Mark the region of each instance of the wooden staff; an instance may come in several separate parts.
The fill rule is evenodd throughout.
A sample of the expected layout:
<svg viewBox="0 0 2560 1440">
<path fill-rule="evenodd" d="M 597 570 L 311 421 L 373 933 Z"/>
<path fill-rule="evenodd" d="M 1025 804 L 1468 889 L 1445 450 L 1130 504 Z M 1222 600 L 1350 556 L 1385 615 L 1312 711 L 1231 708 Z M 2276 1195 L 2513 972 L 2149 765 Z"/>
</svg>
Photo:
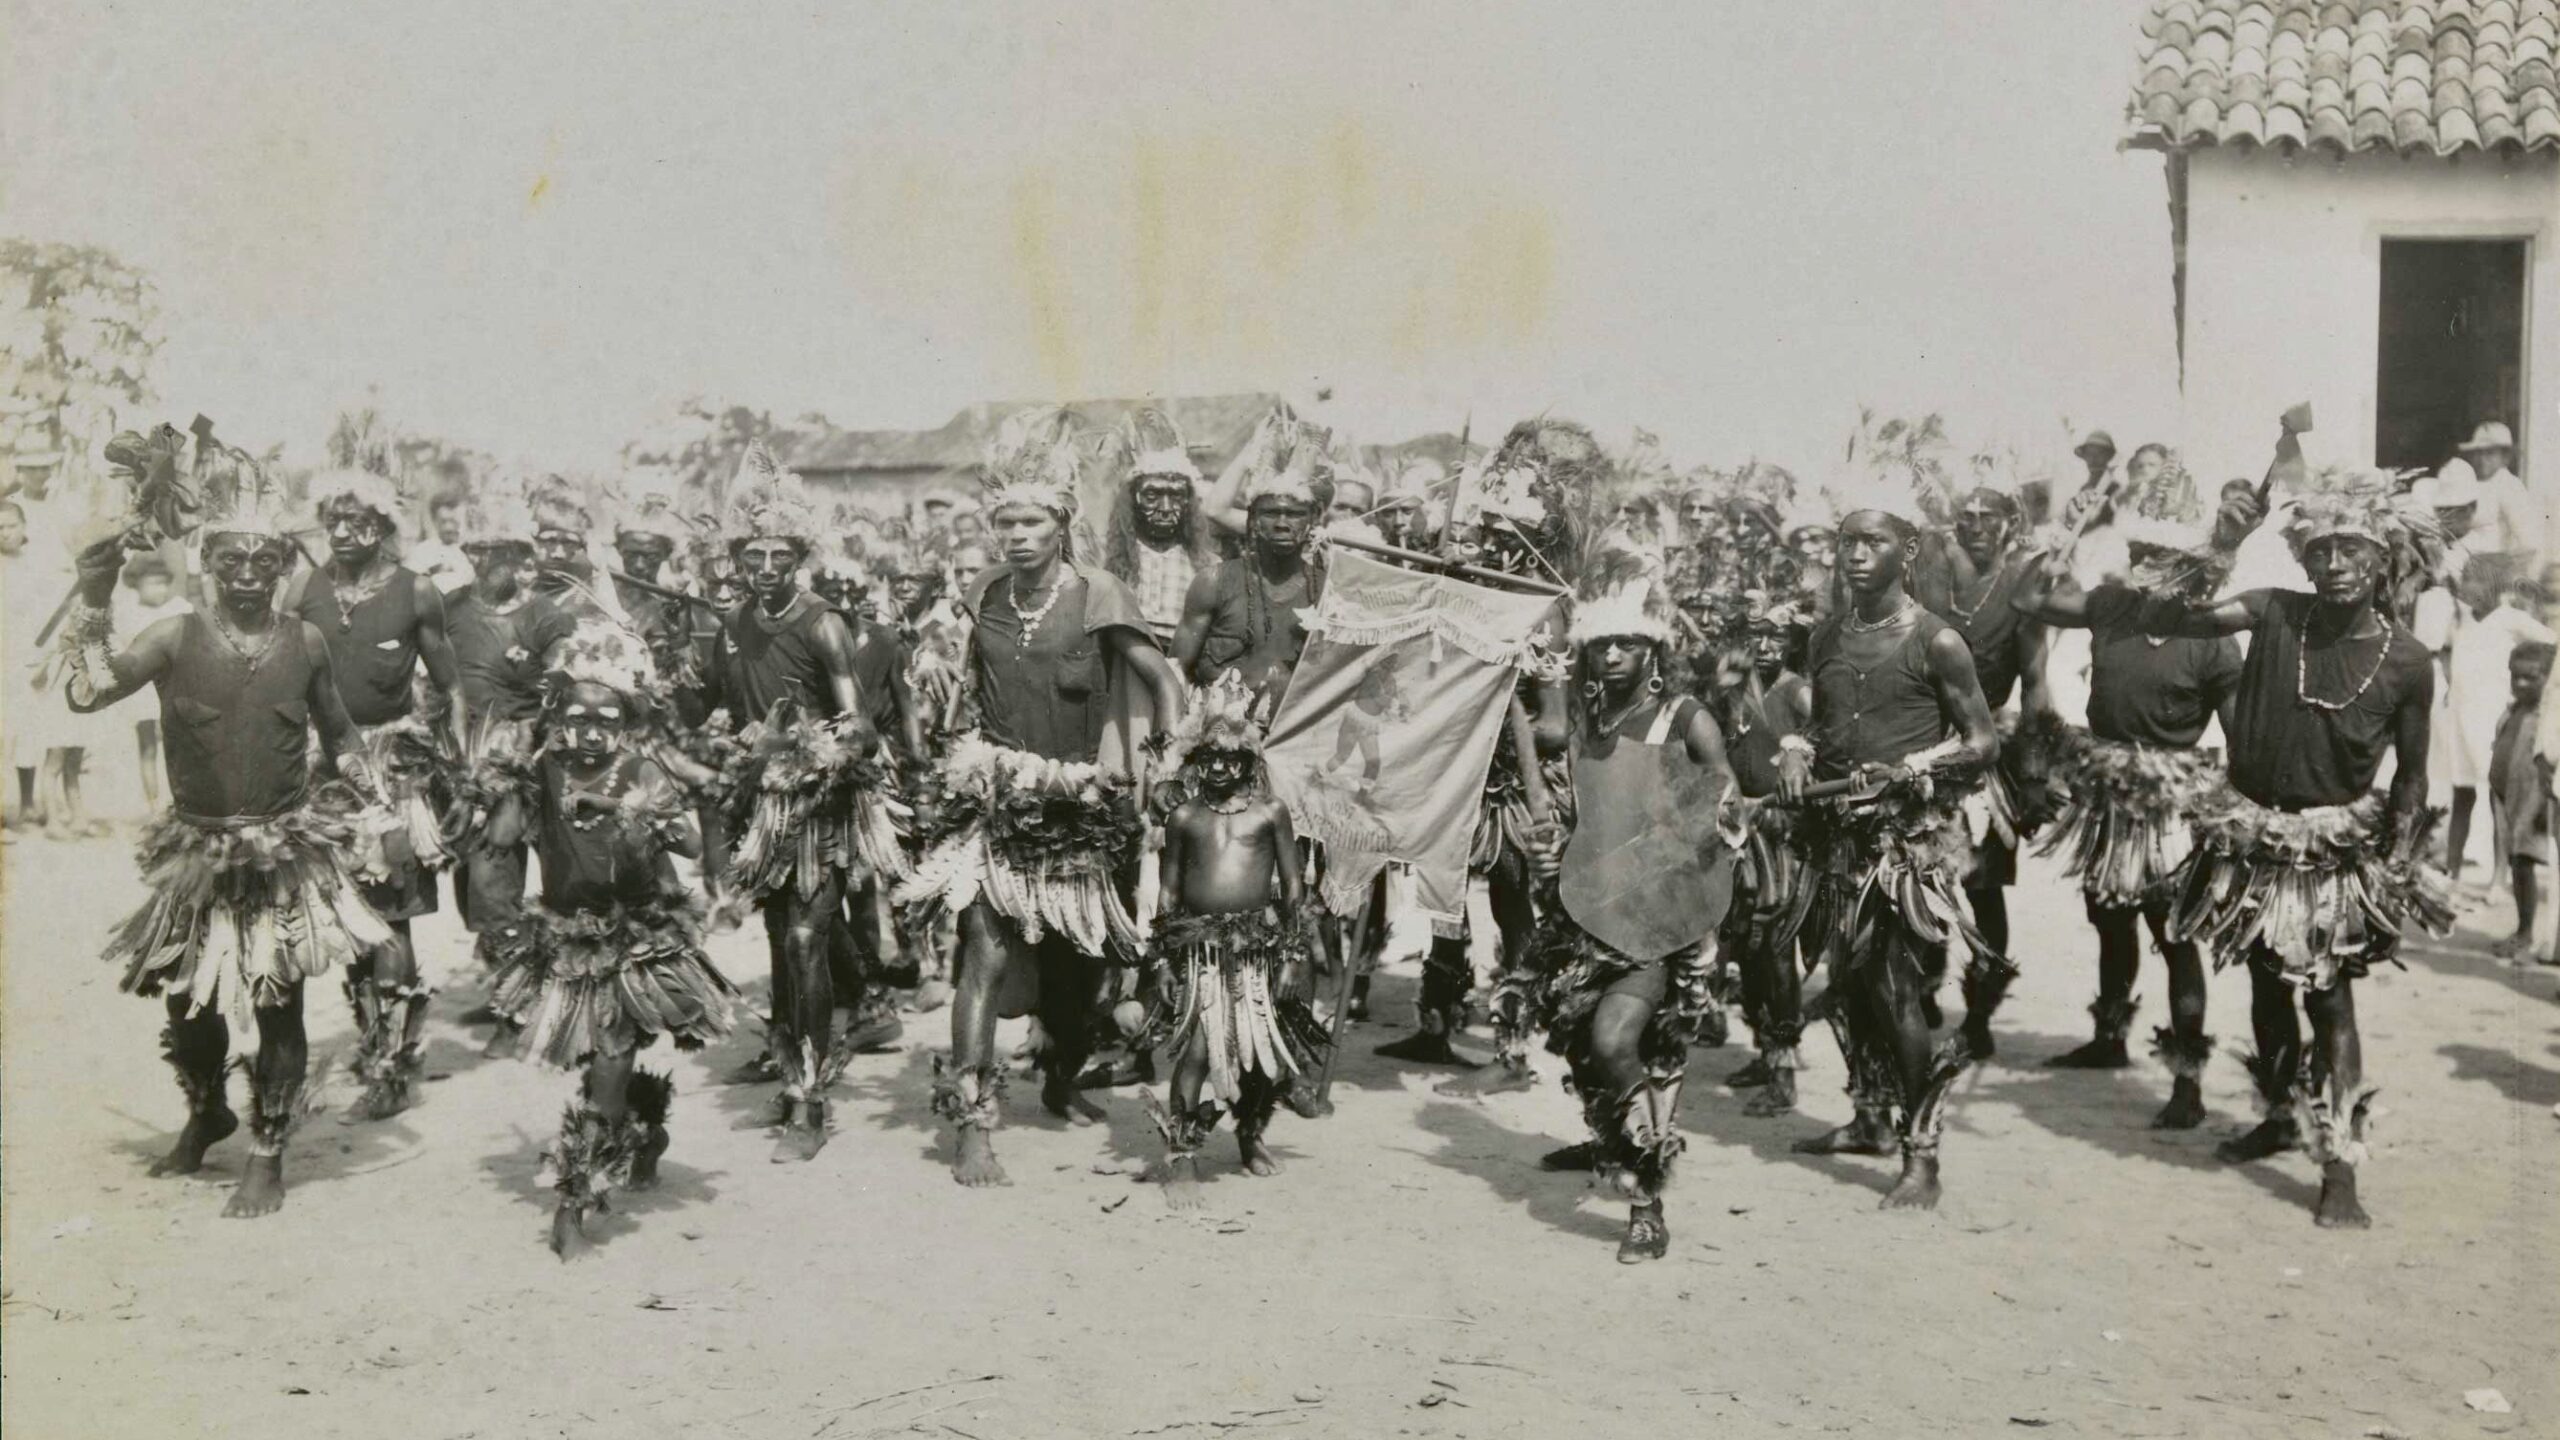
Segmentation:
<svg viewBox="0 0 2560 1440">
<path fill-rule="evenodd" d="M 1513 588 L 1555 597 L 1569 594 L 1567 587 L 1537 579 L 1471 565 L 1427 553 L 1347 536 L 1331 535 L 1324 538 L 1328 543 L 1367 552 L 1402 563 L 1434 570 L 1490 585 Z"/>
<path fill-rule="evenodd" d="M 1331 1114 L 1330 1090 L 1346 1027 L 1349 1001 L 1361 957 L 1366 954 L 1375 924 L 1381 920 L 1375 913 L 1376 888 L 1374 883 L 1363 899 L 1353 925 L 1353 942 L 1343 955 L 1336 983 L 1330 1020 L 1330 1045 L 1321 1067 L 1313 1110 L 1319 1116 Z"/>
</svg>

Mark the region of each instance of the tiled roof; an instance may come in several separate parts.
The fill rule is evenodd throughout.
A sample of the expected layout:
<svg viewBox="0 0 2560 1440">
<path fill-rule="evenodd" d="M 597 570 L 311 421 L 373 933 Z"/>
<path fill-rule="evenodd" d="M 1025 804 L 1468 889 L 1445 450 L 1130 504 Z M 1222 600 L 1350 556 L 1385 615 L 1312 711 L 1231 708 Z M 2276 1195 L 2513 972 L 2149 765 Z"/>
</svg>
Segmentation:
<svg viewBox="0 0 2560 1440">
<path fill-rule="evenodd" d="M 2560 79 L 2555 79 L 2555 50 L 2560 48 L 2560 0 L 2152 0 L 2128 112 L 2127 144 L 2158 149 L 2230 145 L 2451 155 L 2466 150 L 2560 152 Z"/>
</svg>

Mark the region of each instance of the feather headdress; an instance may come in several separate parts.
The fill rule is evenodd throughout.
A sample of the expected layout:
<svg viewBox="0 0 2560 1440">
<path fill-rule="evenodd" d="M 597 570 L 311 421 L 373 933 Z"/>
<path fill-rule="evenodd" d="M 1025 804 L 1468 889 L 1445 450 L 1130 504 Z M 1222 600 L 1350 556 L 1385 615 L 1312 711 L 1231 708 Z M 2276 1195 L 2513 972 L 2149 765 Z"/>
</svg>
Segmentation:
<svg viewBox="0 0 2560 1440">
<path fill-rule="evenodd" d="M 1131 482 L 1146 477 L 1175 478 L 1196 484 L 1202 479 L 1179 430 L 1167 414 L 1152 406 L 1141 406 L 1126 412 L 1117 428 L 1116 438 L 1127 458 L 1127 477 Z"/>
<path fill-rule="evenodd" d="M 1170 732 L 1164 761 L 1168 771 L 1179 771 L 1196 750 L 1240 751 L 1260 755 L 1268 722 L 1268 707 L 1243 680 L 1240 672 L 1230 669 L 1209 686 L 1191 688 L 1186 711 Z"/>
<path fill-rule="evenodd" d="M 597 684 L 635 698 L 649 698 L 656 688 L 656 672 L 648 645 L 642 637 L 628 627 L 589 617 L 554 648 L 547 674 L 559 686 L 583 683 Z"/>
<path fill-rule="evenodd" d="M 1615 467 L 1588 429 L 1572 421 L 1541 417 L 1516 424 L 1496 451 L 1463 474 L 1452 519 L 1460 523 L 1479 523 L 1482 516 L 1496 516 L 1525 531 L 1547 526 L 1576 498 L 1611 489 Z"/>
<path fill-rule="evenodd" d="M 2404 486 L 2402 475 L 2331 467 L 2311 474 L 2303 491 L 2288 502 L 2281 532 L 2296 561 L 2302 561 L 2314 542 L 2342 535 L 2369 541 L 2384 549 L 2395 582 L 2433 573 L 2448 541 L 2434 509 Z"/>
<path fill-rule="evenodd" d="M 585 537 L 592 527 L 592 515 L 586 496 L 566 477 L 556 474 L 544 474 L 527 483 L 525 500 L 535 532 L 566 531 Z"/>
<path fill-rule="evenodd" d="M 314 514 L 324 516 L 331 508 L 349 501 L 391 523 L 397 522 L 402 510 L 402 496 L 397 486 L 385 475 L 364 469 L 334 468 L 315 475 L 309 483 L 309 495 Z"/>
<path fill-rule="evenodd" d="M 206 426 L 199 429 L 194 450 L 192 487 L 202 507 L 201 535 L 207 539 L 217 534 L 239 534 L 288 543 L 293 535 L 283 485 L 273 468 L 273 456 L 261 458 L 215 439 Z"/>
<path fill-rule="evenodd" d="M 1078 512 L 1079 455 L 1072 419 L 1062 407 L 1043 407 L 1010 414 L 998 425 L 981 462 L 981 482 L 988 510 L 1019 504 L 1034 506 L 1066 520 Z"/>
<path fill-rule="evenodd" d="M 692 524 L 678 511 L 679 489 L 676 476 L 669 470 L 655 467 L 624 472 L 612 493 L 616 536 L 653 536 L 681 546 L 695 534 Z"/>
<path fill-rule="evenodd" d="M 1661 643 L 1670 641 L 1676 629 L 1668 595 L 1649 577 L 1640 576 L 1578 597 L 1567 638 L 1577 646 L 1609 638 L 1634 637 Z"/>
<path fill-rule="evenodd" d="M 800 475 L 783 469 L 763 441 L 751 441 L 725 494 L 719 534 L 727 544 L 735 545 L 758 539 L 783 539 L 806 545 L 814 539 L 818 526 L 816 508 Z"/>
</svg>

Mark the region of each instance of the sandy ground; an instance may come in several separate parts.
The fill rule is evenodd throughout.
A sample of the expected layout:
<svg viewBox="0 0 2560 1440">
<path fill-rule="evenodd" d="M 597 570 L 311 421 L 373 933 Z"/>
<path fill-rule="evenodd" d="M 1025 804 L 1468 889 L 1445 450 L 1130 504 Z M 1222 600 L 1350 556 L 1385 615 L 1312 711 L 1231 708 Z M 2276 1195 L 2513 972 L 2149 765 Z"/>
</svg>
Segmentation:
<svg viewBox="0 0 2560 1440">
<path fill-rule="evenodd" d="M 1020 1086 L 1000 1145 L 1017 1183 L 977 1194 L 949 1182 L 925 1094 L 944 1015 L 914 1021 L 907 1050 L 854 1064 L 831 1147 L 805 1168 L 770 1165 L 764 1137 L 727 1128 L 763 1094 L 708 1084 L 751 1040 L 682 1058 L 667 1186 L 598 1224 L 598 1252 L 565 1268 L 542 1248 L 550 1194 L 535 1165 L 572 1082 L 513 1062 L 484 1062 L 454 1017 L 477 998 L 467 981 L 440 997 L 423 1102 L 393 1122 L 354 1129 L 318 1115 L 296 1140 L 284 1214 L 258 1223 L 218 1218 L 241 1142 L 197 1180 L 146 1179 L 181 1112 L 155 1047 L 156 1006 L 121 995 L 95 954 L 106 923 L 139 895 L 120 842 L 12 844 L 6 858 L 5 1429 L 23 1440 L 152 1434 L 420 1437 L 769 1437 L 1145 1435 L 1544 1436 L 1602 1433 L 2225 1436 L 2560 1435 L 2560 1059 L 2553 971 L 2510 971 L 2479 953 L 2505 907 L 2476 911 L 2465 935 L 2368 987 L 2367 1041 L 2389 1114 L 2366 1190 L 2376 1229 L 2331 1235 L 2309 1223 L 2315 1172 L 2299 1155 L 2240 1171 L 2214 1162 L 2210 1145 L 2252 1116 L 2240 1065 L 2216 1062 L 2207 1130 L 2163 1137 L 2144 1128 L 2167 1083 L 2148 1061 L 2121 1076 L 2055 1075 L 2036 1063 L 2082 1037 L 2093 962 L 2076 895 L 2035 864 L 2017 894 L 2025 977 L 2003 1019 L 2001 1059 L 1972 1080 L 1948 1130 L 1948 1202 L 1933 1216 L 1878 1214 L 1887 1164 L 1791 1157 L 1786 1141 L 1847 1114 L 1836 1056 L 1818 1039 L 1802 1117 L 1751 1121 L 1720 1087 L 1692 1084 L 1670 1259 L 1637 1269 L 1612 1262 L 1623 1213 L 1533 1162 L 1578 1125 L 1556 1086 L 1483 1104 L 1451 1101 L 1368 1053 L 1394 1026 L 1358 1027 L 1333 1120 L 1278 1124 L 1284 1176 L 1243 1178 L 1220 1143 L 1204 1215 L 1176 1217 L 1122 1171 L 1155 1147 L 1133 1095 L 1118 1096 L 1107 1129 L 1050 1124 Z M 458 981 L 471 970 L 450 910 L 421 928 L 430 967 Z M 315 1055 L 343 1058 L 347 1016 L 334 993 L 313 996 Z M 2239 1049 L 2246 985 L 2218 978 L 2214 1028 Z M 756 975 L 761 941 L 726 936 L 717 954 L 737 978 Z M 1405 1015 L 1411 963 L 1381 981 L 1381 1018 Z M 2469 1410 L 2464 1392 L 2495 1387 L 2512 1413 Z M 2145 971 L 2146 1023 L 2163 1008 L 2156 965 Z M 1745 1057 L 1701 1052 L 1702 1082 Z"/>
</svg>

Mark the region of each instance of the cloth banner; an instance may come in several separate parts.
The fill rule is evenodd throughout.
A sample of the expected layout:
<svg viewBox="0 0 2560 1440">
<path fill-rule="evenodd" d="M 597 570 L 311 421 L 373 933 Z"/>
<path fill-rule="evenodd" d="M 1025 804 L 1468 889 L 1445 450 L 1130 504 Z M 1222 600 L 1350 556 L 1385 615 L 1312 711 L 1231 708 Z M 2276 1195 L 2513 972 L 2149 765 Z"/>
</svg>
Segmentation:
<svg viewBox="0 0 2560 1440">
<path fill-rule="evenodd" d="M 1355 912 L 1380 868 L 1391 859 L 1413 866 L 1421 905 L 1435 920 L 1455 924 L 1465 915 L 1468 858 L 1489 765 L 1532 634 L 1557 601 L 1396 566 L 1349 549 L 1335 548 L 1308 643 L 1268 730 L 1264 756 L 1274 791 L 1289 808 L 1298 832 L 1325 845 L 1324 901 L 1337 915 Z"/>
</svg>

